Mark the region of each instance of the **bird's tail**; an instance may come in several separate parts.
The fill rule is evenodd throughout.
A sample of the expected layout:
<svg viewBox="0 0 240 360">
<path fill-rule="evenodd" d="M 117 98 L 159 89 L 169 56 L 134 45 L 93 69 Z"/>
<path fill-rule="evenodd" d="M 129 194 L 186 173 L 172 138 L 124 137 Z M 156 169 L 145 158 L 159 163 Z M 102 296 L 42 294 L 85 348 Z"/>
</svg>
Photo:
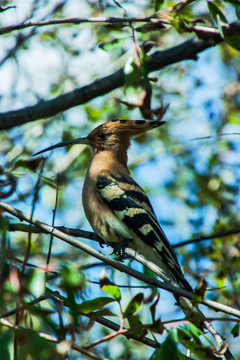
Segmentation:
<svg viewBox="0 0 240 360">
<path fill-rule="evenodd" d="M 187 298 L 183 297 L 175 296 L 176 300 L 189 321 L 194 323 L 196 326 L 202 330 L 206 330 L 212 335 L 216 342 L 220 350 L 226 349 L 223 355 L 226 360 L 235 360 L 229 349 L 226 345 L 226 341 L 217 331 L 214 327 L 213 324 L 208 321 L 202 311 L 198 307 L 193 305 L 192 301 Z M 181 283 L 177 283 L 171 284 L 193 293 L 193 289 L 185 278 L 181 279 Z"/>
<path fill-rule="evenodd" d="M 185 314 L 187 319 L 200 329 L 203 330 L 205 329 L 212 335 L 216 342 L 219 350 L 227 349 L 220 358 L 224 358 L 227 360 L 235 360 L 229 349 L 227 348 L 225 340 L 217 331 L 214 327 L 213 324 L 208 321 L 205 316 L 199 308 L 193 304 L 191 300 L 182 296 L 174 295 L 180 307 Z M 178 276 L 179 277 L 175 276 L 175 272 L 171 273 L 163 270 L 165 265 L 161 263 L 161 267 L 151 262 L 152 266 L 148 262 L 144 264 L 149 267 L 155 274 L 161 278 L 164 282 L 187 291 L 193 294 L 193 290 L 191 286 L 185 278 L 182 272 L 180 274 L 178 271 Z"/>
</svg>

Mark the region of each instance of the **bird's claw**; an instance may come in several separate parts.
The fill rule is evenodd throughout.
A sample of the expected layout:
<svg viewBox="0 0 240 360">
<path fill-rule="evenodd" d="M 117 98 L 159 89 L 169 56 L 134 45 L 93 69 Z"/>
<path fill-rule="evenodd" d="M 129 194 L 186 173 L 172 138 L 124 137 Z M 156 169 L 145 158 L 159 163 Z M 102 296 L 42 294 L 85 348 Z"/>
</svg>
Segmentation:
<svg viewBox="0 0 240 360">
<path fill-rule="evenodd" d="M 119 259 L 123 258 L 124 254 L 124 251 L 127 246 L 128 246 L 128 242 L 129 241 L 125 240 L 119 243 L 115 244 L 112 245 L 113 249 L 112 255 L 113 254 L 117 255 L 121 258 Z"/>
</svg>

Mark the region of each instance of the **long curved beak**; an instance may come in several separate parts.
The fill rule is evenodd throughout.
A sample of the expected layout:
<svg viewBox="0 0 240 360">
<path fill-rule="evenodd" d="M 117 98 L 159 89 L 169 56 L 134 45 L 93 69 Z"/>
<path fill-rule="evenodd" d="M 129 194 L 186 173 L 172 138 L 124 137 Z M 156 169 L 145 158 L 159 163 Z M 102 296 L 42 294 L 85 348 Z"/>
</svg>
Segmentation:
<svg viewBox="0 0 240 360">
<path fill-rule="evenodd" d="M 33 154 L 33 156 L 35 156 L 43 153 L 47 151 L 52 150 L 56 148 L 72 145 L 77 144 L 88 144 L 89 146 L 90 142 L 89 139 L 86 137 L 82 138 L 80 138 L 67 141 L 58 143 Z"/>
</svg>

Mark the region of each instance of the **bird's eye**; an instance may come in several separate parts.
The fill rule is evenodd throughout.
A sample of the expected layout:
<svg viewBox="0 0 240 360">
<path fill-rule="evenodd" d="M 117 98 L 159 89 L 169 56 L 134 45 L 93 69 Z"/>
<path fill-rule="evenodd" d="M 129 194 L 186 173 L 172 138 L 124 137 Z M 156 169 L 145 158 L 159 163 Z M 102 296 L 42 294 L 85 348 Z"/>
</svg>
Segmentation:
<svg viewBox="0 0 240 360">
<path fill-rule="evenodd" d="M 103 132 L 99 132 L 98 135 L 98 139 L 103 140 L 105 139 L 105 134 Z"/>
</svg>

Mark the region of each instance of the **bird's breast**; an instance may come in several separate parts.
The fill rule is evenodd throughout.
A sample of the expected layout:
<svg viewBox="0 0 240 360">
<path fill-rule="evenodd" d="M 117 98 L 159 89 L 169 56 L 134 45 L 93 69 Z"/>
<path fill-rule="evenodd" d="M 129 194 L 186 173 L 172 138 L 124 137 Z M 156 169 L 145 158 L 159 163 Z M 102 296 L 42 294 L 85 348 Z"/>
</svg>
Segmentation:
<svg viewBox="0 0 240 360">
<path fill-rule="evenodd" d="M 94 182 L 90 179 L 86 177 L 85 183 L 84 183 L 82 196 L 83 202 L 83 206 L 85 214 L 89 222 L 95 233 L 103 239 L 108 243 L 118 243 L 125 240 L 129 241 L 132 237 L 127 226 L 120 220 L 116 216 L 108 205 L 104 202 L 99 193 Z"/>
</svg>

